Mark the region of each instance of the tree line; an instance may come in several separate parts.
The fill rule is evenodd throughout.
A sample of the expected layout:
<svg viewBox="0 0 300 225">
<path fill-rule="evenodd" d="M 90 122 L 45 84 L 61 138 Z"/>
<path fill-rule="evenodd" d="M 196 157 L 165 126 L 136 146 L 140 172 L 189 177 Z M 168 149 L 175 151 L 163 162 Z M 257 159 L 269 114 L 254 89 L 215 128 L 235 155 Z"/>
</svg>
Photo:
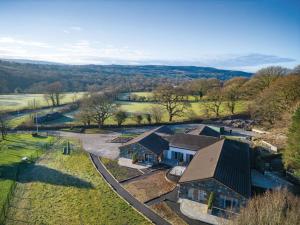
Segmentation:
<svg viewBox="0 0 300 225">
<path fill-rule="evenodd" d="M 216 118 L 220 116 L 221 105 L 225 105 L 230 114 L 235 114 L 238 101 L 243 100 L 249 102 L 248 110 L 254 120 L 258 123 L 267 123 L 271 125 L 282 118 L 285 113 L 293 113 L 299 103 L 300 95 L 300 84 L 299 66 L 292 70 L 280 67 L 269 67 L 261 69 L 252 78 L 238 77 L 223 81 L 214 78 L 208 79 L 199 79 L 183 82 L 178 85 L 171 83 L 165 83 L 156 87 L 152 92 L 153 94 L 151 98 L 157 103 L 147 111 L 144 116 L 149 123 L 153 121 L 158 123 L 162 121 L 163 112 L 167 113 L 169 122 L 173 121 L 174 117 L 181 117 L 191 113 L 189 97 L 192 96 L 199 101 L 201 101 L 207 113 L 213 113 Z M 90 95 L 83 100 L 81 113 L 77 117 L 86 124 L 90 124 L 91 122 L 95 122 L 101 126 L 108 118 L 113 117 L 120 126 L 128 117 L 128 113 L 121 110 L 115 102 L 118 97 L 118 90 L 114 90 L 99 94 L 98 89 L 92 89 Z M 133 118 L 139 125 L 143 119 L 142 115 L 137 114 Z"/>
</svg>

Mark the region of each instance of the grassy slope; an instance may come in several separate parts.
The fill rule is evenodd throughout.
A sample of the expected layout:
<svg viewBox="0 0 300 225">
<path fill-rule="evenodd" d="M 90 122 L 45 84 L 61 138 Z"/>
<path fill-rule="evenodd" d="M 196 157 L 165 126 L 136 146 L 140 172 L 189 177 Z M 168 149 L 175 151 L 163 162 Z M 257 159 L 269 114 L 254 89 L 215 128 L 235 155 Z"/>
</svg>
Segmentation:
<svg viewBox="0 0 300 225">
<path fill-rule="evenodd" d="M 64 145 L 58 145 L 56 149 L 42 156 L 38 164 L 25 170 L 20 177 L 21 182 L 17 185 L 16 194 L 25 198 L 14 202 L 13 203 L 17 208 L 10 208 L 9 217 L 14 219 L 37 224 L 150 224 L 145 219 L 112 191 L 106 183 L 100 176 L 92 165 L 86 153 L 78 149 L 73 151 L 70 156 L 62 155 L 61 150 Z M 16 221 L 7 220 L 13 224 Z M 22 209 L 27 208 L 27 210 Z"/>
<path fill-rule="evenodd" d="M 53 141 L 53 137 L 43 138 L 34 138 L 30 135 L 23 134 L 21 135 L 12 134 L 7 136 L 7 140 L 0 142 L 0 176 L 2 179 L 0 179 L 0 209 L 7 198 L 7 194 L 11 186 L 13 185 L 17 170 L 17 167 L 23 157 L 35 158 L 42 154 L 42 148 L 49 142 Z M 9 179 L 3 179 L 4 178 L 11 178 Z"/>
<path fill-rule="evenodd" d="M 43 96 L 43 94 L 13 94 L 9 95 L 0 95 L 0 111 L 9 111 L 20 110 L 28 107 L 29 102 L 33 101 L 35 99 L 37 103 L 40 107 L 48 105 Z M 75 93 L 65 93 L 61 103 L 68 103 L 73 101 L 73 97 Z M 84 92 L 78 92 L 76 98 L 77 96 L 77 100 L 83 96 Z"/>
</svg>

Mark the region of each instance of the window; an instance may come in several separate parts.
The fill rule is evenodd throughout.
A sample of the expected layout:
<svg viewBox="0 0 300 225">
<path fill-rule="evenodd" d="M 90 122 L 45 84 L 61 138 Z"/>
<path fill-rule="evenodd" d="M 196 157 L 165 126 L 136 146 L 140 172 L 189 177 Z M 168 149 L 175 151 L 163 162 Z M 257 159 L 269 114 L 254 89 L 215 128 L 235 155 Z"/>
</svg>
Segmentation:
<svg viewBox="0 0 300 225">
<path fill-rule="evenodd" d="M 223 208 L 233 210 L 239 207 L 239 201 L 237 199 L 226 196 L 221 195 L 221 199 L 223 202 Z"/>
<path fill-rule="evenodd" d="M 171 154 L 171 158 L 174 159 L 178 160 L 179 162 L 183 162 L 183 153 L 179 152 L 172 151 Z"/>
<path fill-rule="evenodd" d="M 133 150 L 129 149 L 128 152 L 128 157 L 131 158 L 133 154 Z"/>
<path fill-rule="evenodd" d="M 205 191 L 201 190 L 199 190 L 199 200 L 202 201 L 206 201 L 207 197 L 207 193 Z"/>
<path fill-rule="evenodd" d="M 207 193 L 205 191 L 196 189 L 194 188 L 190 188 L 188 191 L 188 198 L 193 200 L 196 201 L 206 201 L 207 197 Z"/>
<path fill-rule="evenodd" d="M 145 154 L 145 161 L 148 162 L 152 162 L 153 160 L 153 155 L 149 154 Z"/>
<path fill-rule="evenodd" d="M 189 162 L 192 160 L 193 156 L 194 155 L 188 154 L 186 154 L 186 161 Z"/>
<path fill-rule="evenodd" d="M 190 188 L 188 191 L 188 198 L 193 199 L 194 188 Z"/>
</svg>

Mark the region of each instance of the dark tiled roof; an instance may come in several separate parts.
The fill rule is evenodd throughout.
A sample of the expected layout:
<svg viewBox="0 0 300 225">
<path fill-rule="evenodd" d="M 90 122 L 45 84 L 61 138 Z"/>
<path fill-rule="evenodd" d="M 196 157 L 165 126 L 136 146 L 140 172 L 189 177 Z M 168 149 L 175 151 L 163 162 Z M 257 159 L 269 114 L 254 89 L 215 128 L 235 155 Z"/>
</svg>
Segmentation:
<svg viewBox="0 0 300 225">
<path fill-rule="evenodd" d="M 199 125 L 197 128 L 192 130 L 188 132 L 188 134 L 199 135 L 203 135 L 208 136 L 215 137 L 219 138 L 220 137 L 220 133 L 212 128 L 206 125 Z"/>
<path fill-rule="evenodd" d="M 159 127 L 143 133 L 138 136 L 120 147 L 121 149 L 122 147 L 123 146 L 127 146 L 133 144 L 138 143 L 142 145 L 151 151 L 158 155 L 164 150 L 168 150 L 169 146 L 169 144 L 166 140 L 156 133 L 158 131 L 160 131 L 160 133 L 164 133 L 168 131 L 169 128 L 164 128 L 164 126 L 160 126 L 162 127 Z"/>
<path fill-rule="evenodd" d="M 170 135 L 174 134 L 173 130 L 171 130 L 168 126 L 164 125 L 165 126 L 161 126 L 155 129 L 154 132 L 159 134 Z"/>
<path fill-rule="evenodd" d="M 181 134 L 176 134 L 172 136 L 168 137 L 169 145 L 174 147 L 186 149 L 194 151 L 198 151 L 200 149 L 208 146 L 216 142 L 221 139 L 219 139 L 214 137 L 212 137 L 201 135 Z"/>
<path fill-rule="evenodd" d="M 164 139 L 155 133 L 152 133 L 145 138 L 139 141 L 139 144 L 143 145 L 145 147 L 156 154 L 159 155 L 164 151 L 162 150 L 168 150 L 169 148 L 169 143 Z"/>
<path fill-rule="evenodd" d="M 223 139 L 203 149 L 196 154 L 178 182 L 182 183 L 192 181 L 200 180 L 208 178 L 214 178 L 226 186 L 230 188 L 240 194 L 248 198 L 251 195 L 250 166 L 249 147 L 248 144 L 236 141 Z"/>
</svg>

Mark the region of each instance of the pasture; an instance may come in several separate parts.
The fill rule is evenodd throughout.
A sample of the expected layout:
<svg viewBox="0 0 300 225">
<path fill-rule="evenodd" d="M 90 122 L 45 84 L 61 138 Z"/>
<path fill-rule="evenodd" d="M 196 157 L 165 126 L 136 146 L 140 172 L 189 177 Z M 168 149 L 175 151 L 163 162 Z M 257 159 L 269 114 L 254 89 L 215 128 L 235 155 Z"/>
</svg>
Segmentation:
<svg viewBox="0 0 300 225">
<path fill-rule="evenodd" d="M 48 142 L 51 138 L 37 138 L 37 140 L 29 135 L 9 135 L 9 143 L 5 142 L 3 146 L 10 149 L 10 152 L 6 152 L 0 159 L 4 158 L 6 167 L 19 161 L 21 157 L 31 155 L 29 154 L 39 152 L 39 160 L 34 164 L 29 164 L 21 169 L 19 174 L 15 191 L 13 196 L 10 202 L 10 206 L 7 215 L 6 224 L 26 223 L 27 224 L 129 224 L 150 224 L 145 218 L 138 213 L 112 190 L 97 172 L 91 163 L 87 154 L 81 150 L 80 144 L 75 140 L 70 140 L 71 144 L 71 155 L 62 155 L 62 149 L 66 144 L 66 139 L 61 139 L 55 143 L 51 149 L 45 151 L 38 148 L 38 142 Z M 33 143 L 33 147 L 25 144 L 21 146 L 23 142 Z M 0 182 L 16 181 L 11 178 Z M 19 146 L 15 151 L 13 146 Z M 26 148 L 22 154 L 19 153 Z"/>
<path fill-rule="evenodd" d="M 35 101 L 37 105 L 37 107 L 42 107 L 47 106 L 51 103 L 46 101 L 43 94 L 11 94 L 7 95 L 0 95 L 0 111 L 14 111 L 29 108 L 33 101 Z M 70 103 L 79 99 L 83 96 L 85 92 L 81 92 L 75 93 L 76 92 L 73 92 L 69 93 L 64 93 L 61 102 L 62 104 L 66 103 Z"/>
<path fill-rule="evenodd" d="M 49 147 L 51 143 L 53 143 L 54 139 L 53 137 L 41 138 L 35 138 L 30 135 L 26 134 L 11 134 L 6 137 L 6 140 L 0 142 L 0 225 L 3 218 L 3 208 L 7 203 L 11 190 L 15 184 L 19 170 L 23 167 L 24 163 L 21 163 L 22 158 L 26 157 L 31 160 L 37 159 L 47 147 Z"/>
</svg>

